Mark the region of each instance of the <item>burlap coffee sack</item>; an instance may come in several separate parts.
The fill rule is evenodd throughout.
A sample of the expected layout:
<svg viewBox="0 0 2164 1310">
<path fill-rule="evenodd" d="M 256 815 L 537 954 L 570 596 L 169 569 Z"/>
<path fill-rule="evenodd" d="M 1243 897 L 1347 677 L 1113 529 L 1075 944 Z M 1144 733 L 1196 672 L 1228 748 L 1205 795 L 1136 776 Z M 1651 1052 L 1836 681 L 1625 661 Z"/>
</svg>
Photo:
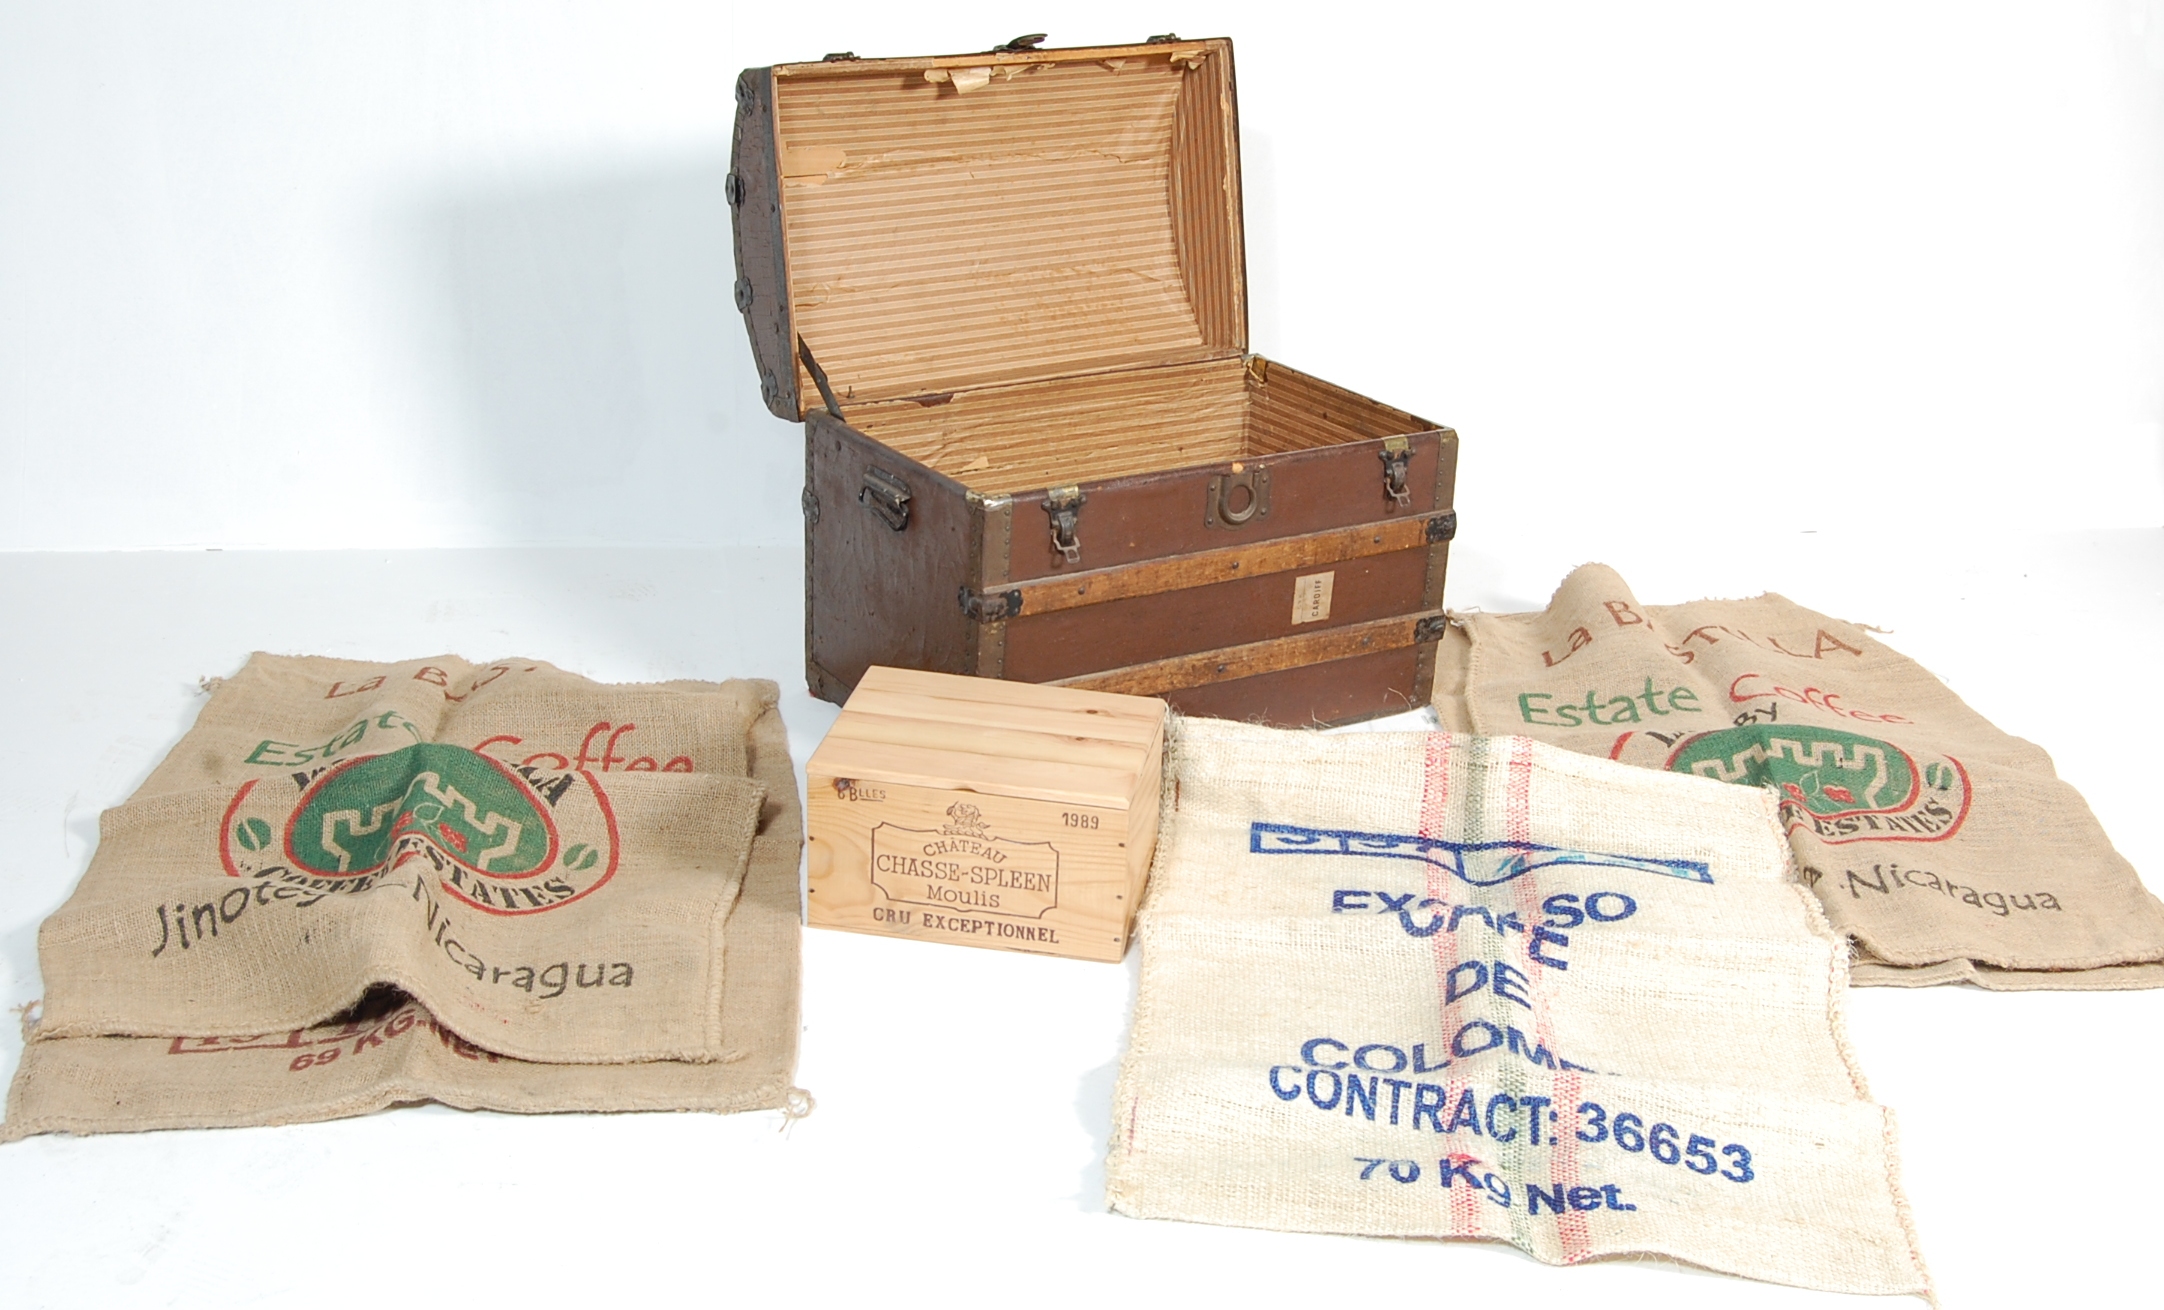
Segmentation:
<svg viewBox="0 0 2164 1310">
<path fill-rule="evenodd" d="M 308 778 L 339 762 L 420 742 L 459 741 L 516 767 L 532 767 L 553 776 L 570 770 L 598 773 L 683 772 L 745 775 L 745 729 L 758 710 L 758 683 L 681 681 L 646 684 L 601 684 L 533 660 L 503 660 L 481 666 L 449 656 L 391 664 L 259 655 L 221 685 L 185 736 L 136 792 L 137 798 L 288 773 Z"/>
<path fill-rule="evenodd" d="M 34 1029 L 10 1094 L 0 1141 L 56 1130 L 77 1133 L 292 1123 L 342 1117 L 419 1099 L 508 1112 L 669 1110 L 729 1111 L 786 1107 L 792 1101 L 798 1020 L 799 920 L 798 867 L 803 831 L 784 726 L 771 706 L 754 722 L 749 739 L 748 768 L 767 796 L 738 896 L 723 932 L 719 1028 L 725 1053 L 719 1061 L 552 1065 L 519 1061 L 477 1048 L 410 1001 L 376 1005 L 349 1021 L 289 1032 L 216 1038 L 52 1037 L 44 1024 Z"/>
<path fill-rule="evenodd" d="M 1481 1237 L 1507 1241 L 1552 1264 L 1647 1252 L 1760 1279 L 1846 1292 L 1925 1293 L 1928 1285 L 1897 1185 L 1891 1114 L 1870 1102 L 1841 1035 L 1847 950 L 1792 873 L 1770 795 L 1608 765 L 1530 742 L 1435 733 L 1320 736 L 1188 718 L 1170 741 L 1165 825 L 1141 922 L 1142 984 L 1118 1087 L 1107 1189 L 1114 1207 L 1127 1215 L 1370 1235 Z"/>
<path fill-rule="evenodd" d="M 2111 844 L 2078 792 L 2057 778 L 2047 752 L 1995 728 L 1930 673 L 1859 628 L 1776 597 L 1642 606 L 1614 570 L 1587 564 L 1566 577 L 1545 612 L 1513 615 L 1463 614 L 1439 651 L 1436 704 L 1445 726 L 1481 733 L 1523 733 L 1569 749 L 1651 768 L 1774 787 L 1798 863 L 1835 925 L 1854 940 L 1856 984 L 1915 986 L 1964 981 L 1995 989 L 2164 987 L 2164 909 Z"/>
<path fill-rule="evenodd" d="M 773 704 L 771 683 L 615 691 L 526 660 L 478 668 L 453 659 L 389 666 L 260 656 L 216 693 L 197 724 L 134 799 L 103 817 L 99 850 L 75 895 L 41 928 L 46 1030 L 53 1036 L 233 1037 L 300 1029 L 350 1007 L 373 985 L 395 986 L 465 1038 L 501 1055 L 548 1062 L 721 1059 L 727 1049 L 718 1025 L 723 926 L 736 899 L 764 788 L 744 773 L 751 720 Z M 665 755 L 630 755 L 613 747 L 636 731 L 661 740 Z"/>
</svg>

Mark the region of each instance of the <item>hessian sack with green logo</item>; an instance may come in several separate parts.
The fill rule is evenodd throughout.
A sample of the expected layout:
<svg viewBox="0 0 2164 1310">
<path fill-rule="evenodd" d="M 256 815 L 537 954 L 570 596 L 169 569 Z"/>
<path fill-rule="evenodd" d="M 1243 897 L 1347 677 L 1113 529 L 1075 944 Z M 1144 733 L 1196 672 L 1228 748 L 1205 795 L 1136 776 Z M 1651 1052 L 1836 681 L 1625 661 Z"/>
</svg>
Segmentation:
<svg viewBox="0 0 2164 1310">
<path fill-rule="evenodd" d="M 275 1122 L 327 1117 L 418 1099 L 505 1110 L 681 1108 L 735 1109 L 784 1104 L 794 1066 L 800 814 L 771 682 L 603 686 L 530 660 L 476 666 L 450 657 L 392 665 L 259 656 L 216 692 L 189 733 L 127 803 L 103 816 L 99 849 L 75 894 L 40 930 L 46 997 L 11 1098 L 5 1133 Z"/>
<path fill-rule="evenodd" d="M 1483 733 L 1514 733 L 1637 766 L 1771 789 L 1804 879 L 1815 887 L 1829 918 L 1854 941 L 1857 985 L 1918 985 L 1965 981 L 1995 989 L 2164 987 L 2164 909 L 2111 844 L 2079 793 L 2057 777 L 2046 751 L 1995 728 L 1926 670 L 1855 625 L 1815 613 L 1778 596 L 1642 606 L 1614 570 L 1591 563 L 1574 570 L 1539 614 L 1458 614 L 1438 653 L 1436 708 L 1445 726 Z"/>
</svg>

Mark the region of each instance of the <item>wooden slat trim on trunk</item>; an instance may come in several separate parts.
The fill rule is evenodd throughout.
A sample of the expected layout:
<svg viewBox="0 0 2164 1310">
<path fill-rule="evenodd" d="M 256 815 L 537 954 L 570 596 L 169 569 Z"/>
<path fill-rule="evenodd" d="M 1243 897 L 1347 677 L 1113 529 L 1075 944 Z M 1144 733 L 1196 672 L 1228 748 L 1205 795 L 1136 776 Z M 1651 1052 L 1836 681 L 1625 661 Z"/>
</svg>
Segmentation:
<svg viewBox="0 0 2164 1310">
<path fill-rule="evenodd" d="M 1280 671 L 1288 668 L 1402 648 L 1440 636 L 1444 611 L 1433 610 L 1135 665 L 1059 680 L 1050 685 L 1137 695 L 1147 695 Z"/>
<path fill-rule="evenodd" d="M 1145 562 L 1032 580 L 978 594 L 979 609 L 1015 617 L 1055 612 L 1078 607 L 1430 546 L 1430 524 L 1444 519 L 1454 528 L 1454 515 L 1448 511 L 1359 524 L 1292 537 Z"/>
</svg>

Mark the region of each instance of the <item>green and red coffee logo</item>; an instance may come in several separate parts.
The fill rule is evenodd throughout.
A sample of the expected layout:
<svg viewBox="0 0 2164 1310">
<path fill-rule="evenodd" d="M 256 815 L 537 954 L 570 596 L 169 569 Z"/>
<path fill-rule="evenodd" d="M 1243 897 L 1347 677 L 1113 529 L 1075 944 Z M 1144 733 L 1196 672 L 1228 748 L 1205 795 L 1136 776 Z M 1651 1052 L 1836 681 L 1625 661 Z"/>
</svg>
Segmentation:
<svg viewBox="0 0 2164 1310">
<path fill-rule="evenodd" d="M 318 774 L 252 780 L 238 788 L 222 824 L 221 854 L 230 875 L 297 877 L 339 885 L 372 884 L 380 874 L 424 864 L 446 893 L 478 909 L 498 914 L 526 914 L 556 908 L 593 892 L 612 877 L 620 855 L 617 828 L 608 799 L 594 775 L 582 769 L 550 771 L 529 763 L 515 767 L 465 747 L 421 741 L 390 752 L 354 757 Z"/>
<path fill-rule="evenodd" d="M 1940 841 L 1955 835 L 1969 811 L 1970 787 L 1965 768 L 1951 756 L 1919 759 L 1887 741 L 1836 729 L 1791 723 L 1740 726 L 1689 736 L 1676 744 L 1664 763 L 1667 770 L 1741 784 L 1774 788 L 1779 794 L 1781 819 L 1790 830 L 1808 826 L 1821 841 L 1834 844 L 1862 841 Z"/>
</svg>

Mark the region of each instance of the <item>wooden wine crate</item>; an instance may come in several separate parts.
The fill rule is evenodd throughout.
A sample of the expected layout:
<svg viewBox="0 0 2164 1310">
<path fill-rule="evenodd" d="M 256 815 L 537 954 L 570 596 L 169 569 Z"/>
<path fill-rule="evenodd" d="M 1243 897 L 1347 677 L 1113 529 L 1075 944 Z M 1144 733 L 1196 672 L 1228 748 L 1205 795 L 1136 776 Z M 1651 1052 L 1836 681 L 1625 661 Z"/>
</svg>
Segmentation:
<svg viewBox="0 0 2164 1310">
<path fill-rule="evenodd" d="M 1125 954 L 1157 839 L 1166 705 L 1158 699 L 873 666 L 861 677 L 840 716 L 808 763 L 808 922 L 820 927 L 1116 962 Z"/>
</svg>

